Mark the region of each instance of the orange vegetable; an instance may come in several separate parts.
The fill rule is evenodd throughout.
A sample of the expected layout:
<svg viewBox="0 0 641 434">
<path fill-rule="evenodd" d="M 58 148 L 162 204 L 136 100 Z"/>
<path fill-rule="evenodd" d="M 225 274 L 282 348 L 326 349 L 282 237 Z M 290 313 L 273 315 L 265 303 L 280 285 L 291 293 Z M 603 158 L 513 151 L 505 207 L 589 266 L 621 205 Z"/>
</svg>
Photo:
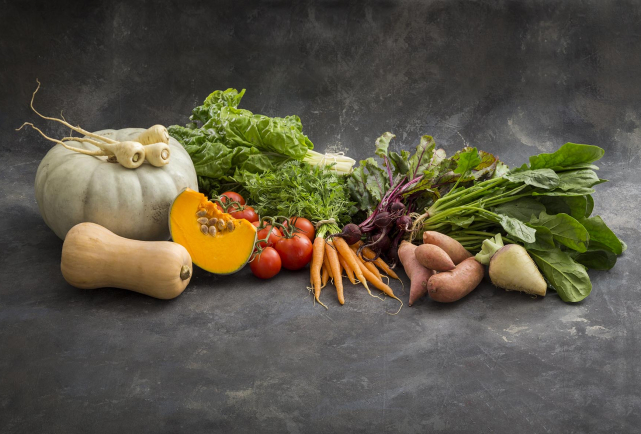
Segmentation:
<svg viewBox="0 0 641 434">
<path fill-rule="evenodd" d="M 333 243 L 331 240 L 327 242 L 328 246 L 325 250 L 328 259 L 329 269 L 331 269 L 336 289 L 339 302 L 342 306 L 345 303 L 344 299 L 344 295 L 341 272 L 340 271 L 340 263 L 338 259 L 338 254 L 334 247 Z"/>
<path fill-rule="evenodd" d="M 215 274 L 230 274 L 238 271 L 250 260 L 256 240 L 256 227 L 244 219 L 235 219 L 230 215 L 222 212 L 202 194 L 187 188 L 180 193 L 174 200 L 170 209 L 170 230 L 173 241 L 185 247 L 191 256 L 193 263 L 205 270 Z"/>
</svg>

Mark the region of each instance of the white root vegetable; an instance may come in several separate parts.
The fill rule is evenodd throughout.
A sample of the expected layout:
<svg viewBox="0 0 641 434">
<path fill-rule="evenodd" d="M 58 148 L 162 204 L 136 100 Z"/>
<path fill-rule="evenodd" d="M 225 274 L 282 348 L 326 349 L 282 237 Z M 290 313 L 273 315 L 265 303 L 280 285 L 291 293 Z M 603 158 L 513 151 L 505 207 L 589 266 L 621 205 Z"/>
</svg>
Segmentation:
<svg viewBox="0 0 641 434">
<path fill-rule="evenodd" d="M 489 275 L 493 284 L 504 289 L 524 292 L 529 294 L 546 296 L 547 284 L 535 263 L 524 248 L 522 246 L 514 244 L 503 245 L 501 235 L 498 233 L 494 239 L 489 239 L 484 241 L 482 247 L 482 251 L 476 255 L 476 260 L 485 265 L 489 264 Z"/>
<path fill-rule="evenodd" d="M 105 153 L 105 155 L 114 156 L 121 165 L 127 168 L 134 169 L 140 166 L 145 160 L 147 152 L 143 145 L 134 141 L 128 141 L 109 143 L 101 143 L 93 139 L 73 137 L 64 137 L 61 141 L 75 141 L 89 143 L 102 149 Z"/>
<path fill-rule="evenodd" d="M 155 125 L 142 132 L 138 137 L 136 141 L 140 143 L 144 146 L 160 143 L 169 144 L 169 134 L 167 130 L 164 126 L 160 125 Z"/>
<path fill-rule="evenodd" d="M 154 166 L 159 167 L 163 166 L 169 163 L 170 157 L 170 149 L 168 144 L 164 143 L 156 143 L 143 146 L 145 155 L 145 159 Z"/>
<path fill-rule="evenodd" d="M 41 83 L 37 80 L 38 85 L 32 96 L 31 105 L 32 110 L 41 118 L 58 122 L 78 133 L 85 135 L 85 137 L 65 137 L 61 140 L 49 137 L 31 123 L 25 122 L 18 130 L 22 129 L 26 125 L 30 126 L 41 134 L 46 139 L 55 142 L 72 151 L 91 156 L 107 156 L 110 162 L 116 161 L 124 167 L 134 169 L 141 166 L 146 158 L 154 166 L 160 167 L 169 163 L 170 153 L 169 144 L 169 135 L 166 128 L 161 125 L 154 125 L 140 134 L 137 141 L 125 141 L 121 142 L 89 132 L 79 127 L 69 124 L 66 120 L 42 115 L 33 106 L 35 96 Z M 99 148 L 99 150 L 88 150 L 71 146 L 64 142 L 71 140 L 84 143 L 88 143 Z"/>
</svg>

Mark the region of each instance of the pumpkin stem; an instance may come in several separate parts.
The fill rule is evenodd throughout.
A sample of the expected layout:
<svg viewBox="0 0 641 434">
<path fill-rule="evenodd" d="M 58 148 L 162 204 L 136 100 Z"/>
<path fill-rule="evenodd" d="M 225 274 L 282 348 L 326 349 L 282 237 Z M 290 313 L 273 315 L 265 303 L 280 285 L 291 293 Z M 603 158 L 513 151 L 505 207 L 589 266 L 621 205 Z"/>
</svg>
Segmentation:
<svg viewBox="0 0 641 434">
<path fill-rule="evenodd" d="M 181 269 L 180 276 L 181 280 L 186 280 L 190 278 L 191 276 L 191 270 L 187 265 L 183 265 Z"/>
</svg>

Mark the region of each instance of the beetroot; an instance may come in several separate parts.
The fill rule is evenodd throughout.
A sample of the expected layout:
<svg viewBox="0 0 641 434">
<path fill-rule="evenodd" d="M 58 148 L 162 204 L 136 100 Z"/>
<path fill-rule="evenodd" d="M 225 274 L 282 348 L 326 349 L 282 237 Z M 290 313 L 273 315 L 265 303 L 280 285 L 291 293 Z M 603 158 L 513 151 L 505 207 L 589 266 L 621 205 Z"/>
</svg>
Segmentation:
<svg viewBox="0 0 641 434">
<path fill-rule="evenodd" d="M 354 244 L 361 240 L 362 234 L 360 228 L 356 224 L 350 223 L 343 227 L 342 233 L 337 234 L 333 234 L 334 237 L 339 237 L 344 239 L 348 245 Z"/>
</svg>

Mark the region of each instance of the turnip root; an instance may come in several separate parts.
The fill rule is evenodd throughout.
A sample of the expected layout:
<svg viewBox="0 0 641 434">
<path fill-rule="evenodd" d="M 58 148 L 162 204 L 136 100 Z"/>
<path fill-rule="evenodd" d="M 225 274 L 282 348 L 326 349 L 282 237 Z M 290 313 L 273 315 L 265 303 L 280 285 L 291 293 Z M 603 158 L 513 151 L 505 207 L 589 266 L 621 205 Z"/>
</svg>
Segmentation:
<svg viewBox="0 0 641 434">
<path fill-rule="evenodd" d="M 422 297 L 426 294 L 428 282 L 433 273 L 432 271 L 422 266 L 418 261 L 415 252 L 418 247 L 406 241 L 403 241 L 398 249 L 398 255 L 401 263 L 402 263 L 406 273 L 411 281 L 409 300 L 409 306 L 412 306 L 414 302 Z"/>
<path fill-rule="evenodd" d="M 454 302 L 460 300 L 476 288 L 483 278 L 484 274 L 484 267 L 474 258 L 467 258 L 457 265 L 453 270 L 436 274 L 429 279 L 427 287 L 430 298 L 438 302 Z"/>
<path fill-rule="evenodd" d="M 488 239 L 483 242 L 482 249 L 476 256 L 476 260 L 483 264 L 489 264 L 489 275 L 493 284 L 504 289 L 524 292 L 530 294 L 544 296 L 546 295 L 547 285 L 545 280 L 532 259 L 527 252 L 522 246 L 514 244 L 503 245 L 501 235 L 498 233 L 494 239 Z"/>
<path fill-rule="evenodd" d="M 438 246 L 446 252 L 456 266 L 464 260 L 472 256 L 459 242 L 448 236 L 435 231 L 425 231 L 423 234 L 423 240 L 424 244 L 432 244 Z"/>
<path fill-rule="evenodd" d="M 417 247 L 415 251 L 416 257 L 420 264 L 429 269 L 437 271 L 449 271 L 455 268 L 455 265 L 452 260 L 446 252 L 438 246 L 431 244 L 424 244 Z"/>
</svg>

